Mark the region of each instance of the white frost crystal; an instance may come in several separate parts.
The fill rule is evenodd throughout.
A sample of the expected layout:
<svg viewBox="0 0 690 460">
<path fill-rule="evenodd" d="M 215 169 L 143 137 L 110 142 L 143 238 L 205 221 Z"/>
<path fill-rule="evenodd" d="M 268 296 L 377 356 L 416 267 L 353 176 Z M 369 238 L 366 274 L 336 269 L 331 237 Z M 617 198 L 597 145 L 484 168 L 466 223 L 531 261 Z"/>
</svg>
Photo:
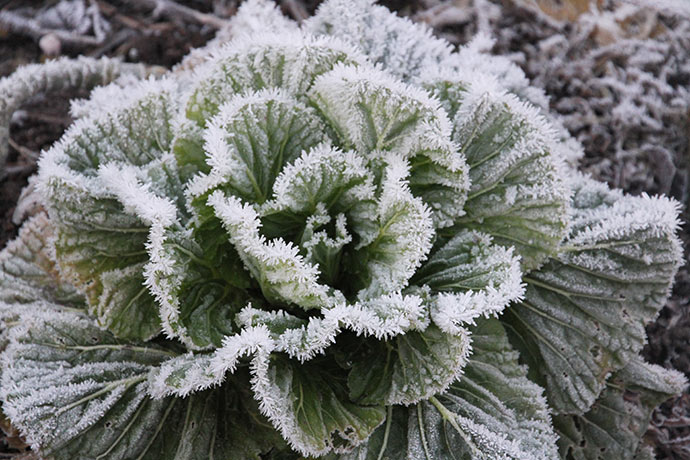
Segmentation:
<svg viewBox="0 0 690 460">
<path fill-rule="evenodd" d="M 523 74 L 503 60 L 483 62 L 478 53 L 481 40 L 458 53 L 424 29 L 366 0 L 329 0 L 301 27 L 282 18 L 269 1 L 251 0 L 239 12 L 230 42 L 199 51 L 175 72 L 156 80 L 120 82 L 97 90 L 91 100 L 74 105 L 78 120 L 42 158 L 37 184 L 48 213 L 35 216 L 0 254 L 1 388 L 2 410 L 42 456 L 60 460 L 77 458 L 170 460 L 324 457 L 331 459 L 555 459 L 598 439 L 580 420 L 604 426 L 621 439 L 620 458 L 633 458 L 641 434 L 628 427 L 644 423 L 655 403 L 682 387 L 684 380 L 640 361 L 645 327 L 663 304 L 680 259 L 676 204 L 664 198 L 628 197 L 570 171 L 560 154 L 570 149 L 540 112 L 523 99 L 529 88 Z M 608 380 L 655 396 L 642 399 L 633 412 L 602 423 L 597 410 L 623 402 Z"/>
</svg>

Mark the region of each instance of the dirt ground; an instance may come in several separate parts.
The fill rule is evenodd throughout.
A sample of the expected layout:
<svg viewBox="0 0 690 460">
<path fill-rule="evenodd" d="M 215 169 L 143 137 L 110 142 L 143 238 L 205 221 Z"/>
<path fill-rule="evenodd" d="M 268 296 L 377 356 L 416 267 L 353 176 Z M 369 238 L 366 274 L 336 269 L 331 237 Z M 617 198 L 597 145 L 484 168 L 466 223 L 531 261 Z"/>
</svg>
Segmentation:
<svg viewBox="0 0 690 460">
<path fill-rule="evenodd" d="M 18 30 L 0 22 L 0 77 L 8 75 L 21 65 L 43 61 L 49 57 L 46 52 L 62 55 L 116 56 L 128 61 L 171 67 L 193 48 L 200 46 L 213 37 L 216 30 L 213 25 L 186 15 L 157 14 L 143 2 L 128 0 L 94 0 L 87 4 L 96 5 L 111 29 L 100 43 L 63 43 L 58 51 L 45 45 L 41 49 L 38 35 Z M 86 95 L 73 92 L 36 96 L 12 118 L 10 155 L 6 167 L 0 174 L 0 248 L 17 233 L 17 228 L 12 219 L 20 192 L 36 169 L 36 161 L 41 150 L 51 145 L 71 122 L 68 112 L 70 99 Z M 665 192 L 686 204 L 690 156 L 688 151 L 689 123 L 674 119 L 665 125 L 676 124 L 681 130 L 665 164 L 651 153 L 640 177 L 639 170 L 626 181 L 625 176 L 630 169 L 629 158 L 613 159 L 609 146 L 616 143 L 615 127 L 601 133 L 595 125 L 568 125 L 573 135 L 582 141 L 586 149 L 582 169 L 613 185 L 635 194 Z M 540 83 L 551 98 L 551 108 L 559 112 L 577 91 L 556 80 L 546 81 L 540 72 L 533 44 L 559 33 L 568 33 L 573 29 L 568 25 L 559 30 L 548 19 L 528 9 L 517 7 L 514 0 L 491 0 L 492 8 L 502 3 L 504 8 L 490 19 L 489 24 L 500 34 L 493 52 L 509 55 L 521 54 L 517 60 L 529 77 Z M 690 377 L 690 267 L 684 266 L 679 272 L 672 296 L 656 321 L 648 327 L 649 342 L 644 351 L 646 358 L 652 362 L 680 370 Z M 690 394 L 685 394 L 664 404 L 655 414 L 646 437 L 648 442 L 656 447 L 658 459 L 690 459 Z M 455 20 L 443 20 L 438 11 L 441 0 L 389 0 L 381 2 L 398 13 L 428 22 L 438 34 L 456 44 L 465 43 L 477 29 L 479 19 L 476 8 L 464 16 L 458 15 Z M 196 11 L 221 18 L 232 16 L 241 0 L 192 0 L 182 3 Z M 0 10 L 17 12 L 29 16 L 56 5 L 58 1 L 0 0 Z M 284 13 L 296 20 L 313 14 L 320 0 L 278 0 Z M 0 439 L 0 458 L 20 458 L 24 447 L 20 439 L 11 432 Z M 690 248 L 690 228 L 685 224 L 681 229 L 687 256 Z M 489 4 L 489 1 L 453 0 L 453 5 Z M 596 99 L 591 94 L 575 94 L 585 105 Z M 661 17 L 659 23 L 671 29 L 677 26 L 672 20 Z M 690 82 L 685 75 L 676 78 L 675 84 L 688 86 Z M 686 209 L 683 216 L 685 222 L 690 221 L 690 215 Z"/>
</svg>

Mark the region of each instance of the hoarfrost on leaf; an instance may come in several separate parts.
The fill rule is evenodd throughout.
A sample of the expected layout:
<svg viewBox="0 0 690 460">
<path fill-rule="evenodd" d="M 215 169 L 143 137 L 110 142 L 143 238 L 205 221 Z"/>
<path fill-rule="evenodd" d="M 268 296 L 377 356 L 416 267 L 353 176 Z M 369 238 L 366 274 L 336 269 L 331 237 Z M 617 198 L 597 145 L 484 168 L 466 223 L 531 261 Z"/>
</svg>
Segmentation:
<svg viewBox="0 0 690 460">
<path fill-rule="evenodd" d="M 42 158 L 36 183 L 48 212 L 28 219 L 16 240 L 0 253 L 1 388 L 2 410 L 44 457 L 170 460 L 316 457 L 355 460 L 444 458 L 548 460 L 558 458 L 558 451 L 584 455 L 604 441 L 581 421 L 618 429 L 617 456 L 630 459 L 638 449 L 639 430 L 655 403 L 682 387 L 684 379 L 638 361 L 646 324 L 661 307 L 680 259 L 675 203 L 665 198 L 628 197 L 576 174 L 559 158 L 577 150 L 546 115 L 546 102 L 514 64 L 483 54 L 491 42 L 482 36 L 458 52 L 426 30 L 368 1 L 329 0 L 301 28 L 281 16 L 272 1 L 250 0 L 216 41 L 163 78 L 140 81 L 121 79 L 73 106 L 77 121 Z M 627 404 L 618 386 L 641 396 L 627 416 L 601 421 L 601 410 Z M 563 439 L 559 445 L 549 417 L 552 411 Z"/>
<path fill-rule="evenodd" d="M 677 204 L 667 198 L 629 197 L 582 176 L 574 180 L 573 213 L 570 232 L 561 254 L 524 278 L 527 286 L 524 300 L 508 310 L 504 318 L 516 344 L 529 364 L 534 379 L 545 386 L 550 405 L 556 413 L 581 414 L 591 406 L 604 388 L 610 374 L 620 369 L 639 353 L 646 339 L 644 325 L 655 317 L 667 298 L 672 280 L 681 261 L 682 251 L 675 233 L 677 226 Z"/>
</svg>

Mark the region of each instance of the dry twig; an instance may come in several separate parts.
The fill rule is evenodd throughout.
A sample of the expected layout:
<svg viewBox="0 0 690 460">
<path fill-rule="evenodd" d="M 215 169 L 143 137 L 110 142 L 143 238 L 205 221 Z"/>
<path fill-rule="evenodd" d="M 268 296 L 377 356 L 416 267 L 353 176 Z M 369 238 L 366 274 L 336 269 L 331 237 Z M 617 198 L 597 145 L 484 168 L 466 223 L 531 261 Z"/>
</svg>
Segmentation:
<svg viewBox="0 0 690 460">
<path fill-rule="evenodd" d="M 37 41 L 48 34 L 52 34 L 58 38 L 60 42 L 69 46 L 78 47 L 85 47 L 98 45 L 102 42 L 104 37 L 99 39 L 95 37 L 81 35 L 63 30 L 55 29 L 50 29 L 42 27 L 39 22 L 33 19 L 24 17 L 9 11 L 0 11 L 0 26 L 7 29 L 12 32 L 30 37 Z"/>
<path fill-rule="evenodd" d="M 125 0 L 125 2 L 135 6 L 144 6 L 153 9 L 153 13 L 154 17 L 163 16 L 173 20 L 178 19 L 195 22 L 213 27 L 219 29 L 227 25 L 227 21 L 220 18 L 214 15 L 201 12 L 175 2 L 171 0 Z"/>
</svg>

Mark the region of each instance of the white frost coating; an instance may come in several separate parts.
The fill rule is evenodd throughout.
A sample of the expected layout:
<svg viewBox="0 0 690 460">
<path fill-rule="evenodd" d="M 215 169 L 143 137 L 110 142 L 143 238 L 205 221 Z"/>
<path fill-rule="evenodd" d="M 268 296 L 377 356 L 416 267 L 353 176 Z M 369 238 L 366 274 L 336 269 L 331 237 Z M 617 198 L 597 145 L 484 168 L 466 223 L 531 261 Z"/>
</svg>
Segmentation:
<svg viewBox="0 0 690 460">
<path fill-rule="evenodd" d="M 273 190 L 274 199 L 266 207 L 271 209 L 290 210 L 298 212 L 307 210 L 313 200 L 317 199 L 321 202 L 335 191 L 334 188 L 345 187 L 344 193 L 338 197 L 338 204 L 348 208 L 359 201 L 370 199 L 376 193 L 370 171 L 366 168 L 364 157 L 352 151 L 343 152 L 326 144 L 322 144 L 304 153 L 294 162 L 284 167 L 274 183 Z M 308 194 L 304 197 L 301 192 L 310 191 L 315 192 L 319 190 L 319 197 L 313 197 Z M 352 183 L 359 184 L 353 187 Z"/>
<path fill-rule="evenodd" d="M 327 213 L 325 207 L 322 203 L 318 203 L 316 213 L 307 219 L 302 241 L 300 245 L 306 251 L 305 258 L 311 262 L 316 262 L 316 256 L 315 252 L 317 248 L 323 247 L 329 250 L 336 251 L 340 251 L 353 240 L 347 229 L 347 221 L 346 216 L 342 213 L 337 214 L 335 221 L 335 238 L 330 237 L 325 230 L 316 231 L 316 229 L 329 223 L 332 219 Z"/>
<path fill-rule="evenodd" d="M 455 414 L 455 421 L 461 430 L 470 436 L 475 449 L 480 448 L 481 450 L 475 452 L 485 458 L 490 458 L 493 460 L 534 460 L 533 454 L 522 450 L 519 439 L 511 440 L 499 433 L 494 432 L 490 430 L 484 425 L 475 423 L 472 419 Z"/>
<path fill-rule="evenodd" d="M 298 388 L 275 373 L 284 359 L 292 359 L 285 372 L 317 356 L 344 351 L 327 349 L 343 334 L 393 342 L 379 346 L 397 348 L 390 375 L 371 384 L 382 386 L 348 405 L 412 404 L 442 392 L 461 374 L 471 352 L 469 327 L 480 317 L 494 316 L 523 295 L 518 253 L 527 258 L 517 241 L 553 257 L 561 249 L 586 269 L 588 263 L 615 267 L 613 261 L 579 253 L 615 238 L 647 238 L 618 251 L 622 256 L 643 251 L 649 235 L 673 239 L 677 206 L 668 200 L 644 198 L 566 215 L 569 190 L 559 158 L 572 149 L 525 98 L 546 106 L 514 64 L 483 54 L 492 42 L 481 36 L 457 54 L 422 27 L 394 16 L 369 0 L 329 0 L 301 31 L 280 16 L 272 2 L 248 0 L 237 19 L 239 39 L 201 54 L 205 64 L 168 80 L 99 89 L 90 100 L 73 108 L 82 117 L 41 163 L 42 192 L 57 213 L 61 202 L 72 198 L 69 218 L 78 224 L 93 214 L 119 210 L 111 226 L 92 225 L 109 240 L 108 230 L 140 233 L 130 253 L 144 257 L 144 236 L 149 231 L 144 277 L 158 304 L 165 335 L 181 341 L 190 353 L 169 360 L 148 374 L 147 366 L 122 362 L 76 366 L 52 362 L 57 374 L 76 378 L 66 385 L 63 402 L 103 388 L 87 373 L 124 375 L 65 429 L 74 438 L 102 418 L 130 384 L 156 398 L 187 395 L 222 384 L 228 374 L 249 362 L 252 388 L 262 412 L 295 449 L 307 457 L 336 452 L 361 442 L 378 419 L 362 421 L 362 439 L 348 431 L 358 424 L 343 421 L 342 444 L 320 438 L 295 406 Z M 249 298 L 262 297 L 235 314 L 238 301 L 228 306 L 205 291 L 198 295 L 223 311 L 232 334 L 223 337 L 220 347 L 202 354 L 193 341 L 205 332 L 185 329 L 187 305 L 181 303 L 196 264 L 210 267 L 212 281 Z M 477 456 L 525 458 L 518 444 L 471 411 L 467 418 L 450 418 L 478 448 Z M 2 397 L 8 401 L 13 381 L 31 384 L 28 400 L 14 399 L 6 413 L 20 421 L 33 403 L 55 397 L 58 377 L 40 381 L 34 370 L 4 362 Z M 120 270 L 98 272 L 104 297 L 117 299 L 118 279 L 141 274 L 141 261 Z M 206 243 L 225 247 L 229 238 L 250 275 L 234 264 L 216 269 Z M 65 247 L 77 247 L 68 263 L 79 263 L 92 242 L 75 232 L 61 231 Z M 48 317 L 51 306 L 27 296 L 26 316 Z M 307 31 L 326 29 L 348 41 L 354 33 L 354 46 L 334 38 L 309 36 Z M 508 249 L 491 246 L 490 237 L 459 229 L 465 226 L 493 233 Z M 440 100 L 428 90 L 443 92 L 445 83 L 457 84 L 455 97 Z M 186 183 L 197 162 L 205 160 L 211 171 Z M 177 135 L 174 152 L 190 162 L 178 170 L 169 142 Z M 573 238 L 561 247 L 569 216 L 574 222 Z M 281 34 L 243 34 L 275 24 Z M 488 419 L 511 412 L 497 404 L 488 409 Z M 93 213 L 78 206 L 82 200 L 104 205 Z M 651 250 L 637 259 L 651 267 L 657 262 Z M 0 302 L 0 319 L 7 320 L 11 306 Z M 462 233 L 473 237 L 455 246 L 450 243 Z M 36 428 L 48 440 L 55 426 Z M 431 253 L 438 228 L 438 242 L 451 239 Z M 40 351 L 39 344 L 21 344 L 31 351 Z M 114 303 L 92 305 L 109 312 Z M 19 341 L 11 345 L 2 355 L 11 356 Z M 292 315 L 298 305 L 311 312 Z M 353 369 L 368 366 L 355 360 Z M 374 66 L 356 47 L 369 54 Z"/>
<path fill-rule="evenodd" d="M 262 283 L 265 295 L 277 296 L 284 301 L 292 302 L 306 309 L 328 306 L 331 301 L 327 287 L 318 282 L 319 271 L 317 267 L 304 261 L 298 248 L 280 238 L 267 242 L 265 237 L 259 233 L 260 223 L 258 213 L 248 204 L 243 205 L 236 197 L 227 197 L 220 190 L 209 195 L 208 204 L 214 209 L 230 236 L 230 242 L 234 245 L 246 267 L 253 276 Z"/>
<path fill-rule="evenodd" d="M 174 70 L 179 71 L 189 69 L 205 61 L 217 49 L 233 39 L 243 36 L 253 35 L 261 32 L 270 31 L 274 33 L 283 33 L 297 30 L 297 23 L 287 18 L 279 9 L 277 4 L 272 1 L 264 0 L 245 0 L 240 6 L 237 11 L 230 19 L 225 26 L 217 31 L 215 37 L 202 48 L 193 49 Z"/>
<path fill-rule="evenodd" d="M 452 49 L 448 42 L 434 37 L 430 29 L 423 24 L 416 24 L 405 18 L 398 17 L 383 6 L 375 5 L 373 0 L 329 0 L 320 5 L 315 16 L 304 22 L 303 29 L 311 33 L 331 35 L 351 42 L 360 47 L 373 62 L 382 65 L 387 71 L 404 80 L 414 79 L 423 69 L 442 61 L 450 56 Z"/>
<path fill-rule="evenodd" d="M 619 264 L 597 252 L 593 253 L 589 250 L 614 248 L 623 255 L 650 265 L 655 262 L 655 256 L 661 256 L 666 261 L 675 266 L 674 272 L 684 262 L 682 242 L 675 236 L 680 224 L 678 217 L 681 206 L 677 201 L 663 196 L 651 197 L 644 193 L 640 196 L 627 196 L 617 191 L 609 191 L 605 185 L 588 179 L 587 186 L 593 190 L 600 189 L 616 200 L 613 204 L 586 209 L 579 209 L 574 213 L 571 234 L 565 243 L 566 250 L 560 257 L 564 262 L 571 263 L 596 271 L 621 270 Z M 668 255 L 644 253 L 654 247 L 653 239 L 665 240 L 670 246 Z M 668 284 L 666 295 L 670 294 L 671 284 Z"/>
<path fill-rule="evenodd" d="M 103 183 L 123 204 L 126 210 L 130 210 L 150 226 L 146 248 L 149 255 L 149 260 L 144 267 L 144 283 L 156 299 L 159 306 L 163 331 L 170 338 L 177 338 L 193 349 L 197 349 L 189 337 L 186 330 L 179 320 L 179 299 L 171 294 L 183 278 L 184 267 L 180 267 L 168 250 L 164 246 L 168 231 L 179 226 L 176 206 L 167 199 L 159 197 L 150 192 L 147 185 L 138 177 L 142 172 L 131 166 L 110 163 L 99 168 L 99 176 Z"/>
<path fill-rule="evenodd" d="M 94 88 L 86 99 L 77 99 L 70 101 L 70 114 L 72 118 L 92 118 L 99 113 L 106 116 L 111 113 L 141 97 L 143 93 L 147 93 L 146 88 L 159 88 L 164 91 L 172 92 L 176 91 L 177 81 L 170 78 L 155 79 L 151 76 L 144 80 L 134 75 L 126 74 L 120 76 L 110 84 Z"/>
<path fill-rule="evenodd" d="M 440 293 L 433 299 L 430 313 L 433 321 L 440 329 L 449 334 L 457 335 L 465 330 L 463 326 L 475 325 L 475 320 L 480 317 L 486 318 L 497 315 L 512 302 L 521 300 L 524 294 L 525 287 L 522 281 L 522 273 L 516 259 L 512 255 L 512 248 L 504 251 L 496 246 L 497 251 L 492 254 L 488 259 L 480 261 L 481 265 L 487 267 L 497 266 L 507 259 L 511 259 L 506 273 L 502 273 L 494 283 L 481 290 L 472 290 L 462 293 Z M 500 261 L 492 260 L 496 258 L 505 259 Z"/>
<path fill-rule="evenodd" d="M 458 149 L 451 139 L 451 124 L 439 101 L 420 88 L 405 84 L 380 70 L 359 66 L 337 65 L 329 72 L 317 78 L 310 93 L 311 99 L 335 128 L 345 145 L 354 147 L 358 152 L 369 157 L 375 157 L 379 151 L 392 151 L 408 159 L 415 159 L 424 163 L 423 157 L 430 159 L 433 164 L 431 173 L 423 167 L 418 177 L 423 190 L 430 186 L 447 189 L 442 201 L 437 194 L 431 193 L 428 198 L 433 209 L 435 224 L 439 227 L 451 226 L 454 219 L 464 214 L 463 206 L 469 186 L 468 168 L 463 156 L 457 153 Z"/>
<path fill-rule="evenodd" d="M 140 169 L 130 165 L 119 165 L 115 163 L 109 163 L 100 166 L 98 170 L 98 177 L 103 185 L 105 185 L 109 192 L 116 196 L 125 207 L 125 211 L 136 215 L 144 221 L 147 225 L 152 226 L 162 222 L 170 224 L 176 220 L 177 212 L 176 206 L 168 199 L 155 196 L 150 190 L 150 185 L 146 183 Z"/>
<path fill-rule="evenodd" d="M 466 82 L 484 90 L 490 92 L 502 93 L 506 91 L 515 95 L 522 101 L 526 101 L 534 105 L 540 117 L 547 119 L 552 129 L 556 134 L 555 139 L 549 146 L 556 158 L 561 158 L 571 166 L 576 168 L 578 161 L 585 155 L 581 144 L 571 136 L 559 119 L 548 111 L 549 107 L 548 98 L 542 89 L 532 86 L 522 70 L 514 62 L 503 56 L 492 55 L 490 51 L 494 43 L 493 39 L 487 35 L 480 32 L 467 44 L 437 66 L 431 66 L 425 69 L 418 80 L 424 86 L 428 86 L 434 82 L 443 81 Z"/>
<path fill-rule="evenodd" d="M 197 348 L 189 337 L 185 327 L 180 322 L 179 299 L 175 296 L 171 295 L 184 277 L 184 266 L 180 267 L 170 252 L 165 249 L 164 245 L 168 229 L 176 223 L 173 221 L 161 221 L 156 223 L 150 228 L 147 249 L 150 259 L 144 268 L 145 284 L 160 306 L 160 314 L 163 331 L 169 338 L 178 338 L 186 345 L 193 349 Z"/>
<path fill-rule="evenodd" d="M 77 436 L 107 413 L 132 386 L 144 381 L 143 375 L 150 370 L 151 366 L 131 361 L 106 361 L 79 363 L 59 359 L 63 351 L 57 345 L 61 343 L 67 347 L 71 344 L 60 341 L 55 343 L 55 356 L 50 356 L 50 345 L 28 341 L 32 334 L 43 333 L 49 328 L 60 330 L 65 328 L 89 330 L 94 327 L 92 320 L 83 315 L 68 312 L 54 304 L 50 307 L 46 304 L 43 308 L 27 309 L 21 312 L 21 321 L 9 330 L 7 338 L 9 343 L 2 355 L 2 384 L 0 388 L 0 398 L 3 402 L 3 412 L 13 420 L 13 424 L 25 435 L 28 443 L 38 452 L 47 444 L 54 444 L 57 440 Z M 140 385 L 136 390 L 139 401 L 146 395 Z M 139 405 L 132 400 L 131 412 Z M 102 375 L 119 376 L 104 379 Z M 72 419 L 68 423 L 64 420 L 63 416 Z M 84 337 L 75 337 L 80 341 Z M 27 360 L 27 354 L 33 357 Z M 36 424 L 40 419 L 44 423 Z"/>
<path fill-rule="evenodd" d="M 511 302 L 520 300 L 524 293 L 519 257 L 514 255 L 513 248 L 507 248 L 493 244 L 492 239 L 489 235 L 475 231 L 462 231 L 437 250 L 417 274 L 415 284 L 426 286 L 430 291 L 427 295 L 432 321 L 443 331 L 449 334 L 462 333 L 468 325 L 475 325 L 475 319 L 482 317 L 486 318 L 497 315 Z"/>
<path fill-rule="evenodd" d="M 197 356 L 191 353 L 171 359 L 163 363 L 160 367 L 149 374 L 148 394 L 154 398 L 162 398 L 170 395 L 174 395 L 183 397 L 221 384 L 228 372 L 233 373 L 242 358 L 249 357 L 253 360 L 268 359 L 269 354 L 275 349 L 275 344 L 266 325 L 244 328 L 239 334 L 229 336 L 224 339 L 221 347 L 217 349 L 210 355 Z"/>
<path fill-rule="evenodd" d="M 212 96 L 218 104 L 228 99 L 239 90 L 257 89 L 257 84 L 262 88 L 280 87 L 291 95 L 304 96 L 311 85 L 313 77 L 330 69 L 336 62 L 342 61 L 355 65 L 363 65 L 369 61 L 354 47 L 339 39 L 327 36 L 315 36 L 298 31 L 283 34 L 259 33 L 240 37 L 213 50 L 207 62 L 195 68 L 190 81 L 197 83 L 185 97 L 183 105 L 195 113 L 205 104 L 204 97 Z M 260 83 L 255 80 L 260 75 Z"/>
<path fill-rule="evenodd" d="M 542 89 L 531 86 L 529 80 L 521 69 L 507 57 L 490 54 L 495 40 L 486 34 L 479 32 L 469 43 L 459 48 L 457 53 L 453 53 L 439 66 L 449 73 L 460 72 L 464 75 L 478 75 L 494 79 L 502 89 L 510 92 L 544 110 L 548 110 L 548 98 Z M 424 82 L 427 75 L 423 74 L 420 80 Z M 428 67 L 427 72 L 434 68 Z"/>
<path fill-rule="evenodd" d="M 436 99 L 420 88 L 403 83 L 383 71 L 369 67 L 338 64 L 329 72 L 317 78 L 311 90 L 312 98 L 324 101 L 326 113 L 346 135 L 347 141 L 351 143 L 360 151 L 382 150 L 388 147 L 394 148 L 397 153 L 408 158 L 420 153 L 427 153 L 436 161 L 453 171 L 463 168 L 464 164 L 458 156 L 454 155 L 456 148 L 450 140 L 451 126 L 447 116 Z M 394 120 L 400 113 L 385 113 L 385 108 L 393 108 L 405 115 L 419 115 L 419 121 L 414 122 L 414 129 L 406 132 L 392 141 L 379 138 L 377 144 L 372 145 L 367 135 L 367 121 L 357 107 L 361 103 L 372 105 L 378 102 L 381 106 L 372 108 L 381 110 L 377 115 L 386 115 Z M 382 135 L 387 133 L 376 133 Z"/>
<path fill-rule="evenodd" d="M 644 193 L 639 197 L 621 196 L 611 207 L 597 207 L 590 210 L 578 210 L 572 227 L 582 228 L 576 235 L 568 240 L 568 244 L 580 248 L 585 249 L 590 246 L 595 246 L 602 241 L 624 239 L 635 236 L 637 232 L 643 231 L 648 232 L 655 237 L 670 237 L 675 240 L 674 235 L 680 225 L 678 216 L 681 206 L 677 201 L 663 196 L 657 196 L 651 197 Z"/>
<path fill-rule="evenodd" d="M 290 328 L 274 337 L 276 344 L 276 351 L 285 352 L 291 357 L 304 362 L 324 352 L 327 347 L 334 343 L 338 334 L 345 328 L 361 335 L 374 337 L 380 340 L 386 340 L 411 330 L 424 330 L 428 324 L 428 311 L 421 298 L 414 295 L 403 295 L 399 292 L 352 304 L 340 302 L 333 307 L 322 311 L 322 317 L 311 317 L 306 325 L 295 328 Z M 240 319 L 251 320 L 252 326 L 262 319 L 258 312 L 251 309 L 244 309 Z"/>
<path fill-rule="evenodd" d="M 104 110 L 93 113 L 88 117 L 77 119 L 58 142 L 53 145 L 40 159 L 37 188 L 48 204 L 54 201 L 61 188 L 75 188 L 83 191 L 96 198 L 106 198 L 107 194 L 97 177 L 77 170 L 71 165 L 71 158 L 65 151 L 72 148 L 83 149 L 83 137 L 89 138 L 88 132 L 97 132 L 99 126 L 112 124 L 115 131 L 111 134 L 115 137 L 130 138 L 131 134 L 123 124 L 117 121 L 117 114 L 133 111 L 128 115 L 133 116 L 140 104 L 159 98 L 174 102 L 177 91 L 177 83 L 171 79 L 156 80 L 151 79 L 138 82 L 125 90 L 111 85 L 106 91 L 112 96 L 103 101 Z M 104 144 L 95 144 L 91 141 L 85 145 L 89 148 L 102 147 L 106 149 L 99 160 L 103 162 L 107 160 L 124 161 L 127 155 L 135 152 L 119 152 L 115 146 L 109 148 Z M 82 166 L 87 171 L 92 165 Z M 155 136 L 159 133 L 151 132 L 150 136 Z"/>
<path fill-rule="evenodd" d="M 410 278 L 425 259 L 431 247 L 435 232 L 430 210 L 422 200 L 413 196 L 409 189 L 406 179 L 410 170 L 402 158 L 389 153 L 386 157 L 385 176 L 382 181 L 381 192 L 377 205 L 378 217 L 378 231 L 368 239 L 363 239 L 361 244 L 366 246 L 364 250 L 372 255 L 367 267 L 371 278 L 370 284 L 357 294 L 361 300 L 387 292 L 395 292 L 406 287 Z"/>
<path fill-rule="evenodd" d="M 270 420 L 292 447 L 305 455 L 322 455 L 330 450 L 318 450 L 304 440 L 304 432 L 297 421 L 292 405 L 292 396 L 288 389 L 276 388 L 269 375 L 270 357 L 271 352 L 286 352 L 290 357 L 304 361 L 314 357 L 335 341 L 335 337 L 343 327 L 366 336 L 388 339 L 411 330 L 424 330 L 429 323 L 427 310 L 419 297 L 396 293 L 365 302 L 349 305 L 342 303 L 323 311 L 323 318 L 311 318 L 305 326 L 302 321 L 284 312 L 268 312 L 248 306 L 237 317 L 243 329 L 241 333 L 224 339 L 222 346 L 210 355 L 198 357 L 190 354 L 167 361 L 149 376 L 149 394 L 156 399 L 171 395 L 182 397 L 221 384 L 227 372 L 234 372 L 242 357 L 251 357 L 252 388 L 262 413 Z M 275 333 L 269 332 L 272 327 L 287 328 L 282 332 Z M 469 350 L 468 345 L 461 359 L 465 363 Z"/>
<path fill-rule="evenodd" d="M 9 123 L 14 112 L 31 97 L 39 93 L 59 90 L 64 88 L 89 89 L 100 84 L 106 84 L 122 74 L 131 74 L 140 78 L 146 74 L 144 66 L 136 64 L 123 64 L 120 60 L 106 58 L 96 59 L 81 57 L 75 60 L 64 58 L 47 62 L 42 64 L 29 65 L 21 67 L 10 76 L 0 79 L 0 166 L 4 166 L 5 161 L 8 151 Z"/>
<path fill-rule="evenodd" d="M 290 357 L 304 362 L 324 352 L 345 328 L 359 335 L 374 337 L 381 340 L 387 340 L 412 330 L 424 331 L 429 323 L 429 313 L 421 298 L 415 295 L 403 295 L 399 292 L 353 304 L 339 302 L 333 307 L 322 310 L 322 316 L 301 320 L 281 310 L 272 312 L 257 309 L 249 305 L 238 314 L 237 320 L 243 332 L 225 338 L 221 347 L 209 355 L 196 356 L 189 354 L 167 361 L 156 371 L 151 374 L 149 392 L 156 399 L 170 395 L 185 396 L 220 384 L 224 379 L 225 374 L 234 372 L 241 357 L 251 357 L 253 362 L 267 358 L 271 352 L 284 352 Z"/>
<path fill-rule="evenodd" d="M 238 151 L 236 146 L 230 142 L 231 138 L 240 135 L 232 130 L 234 124 L 244 125 L 249 117 L 252 121 L 272 104 L 275 112 L 283 112 L 300 117 L 300 121 L 305 124 L 304 132 L 320 133 L 323 129 L 313 112 L 282 89 L 270 88 L 254 92 L 250 91 L 235 96 L 219 108 L 219 113 L 210 120 L 203 133 L 204 147 L 207 157 L 205 161 L 211 168 L 210 173 L 197 175 L 191 180 L 186 189 L 188 205 L 191 209 L 191 200 L 223 184 L 228 184 L 238 190 L 244 191 L 253 190 L 255 186 L 254 178 L 249 171 L 251 167 Z M 267 145 L 269 133 L 257 128 L 247 134 Z M 267 151 L 254 153 L 268 155 Z M 263 120 L 257 119 L 257 124 Z"/>
</svg>

